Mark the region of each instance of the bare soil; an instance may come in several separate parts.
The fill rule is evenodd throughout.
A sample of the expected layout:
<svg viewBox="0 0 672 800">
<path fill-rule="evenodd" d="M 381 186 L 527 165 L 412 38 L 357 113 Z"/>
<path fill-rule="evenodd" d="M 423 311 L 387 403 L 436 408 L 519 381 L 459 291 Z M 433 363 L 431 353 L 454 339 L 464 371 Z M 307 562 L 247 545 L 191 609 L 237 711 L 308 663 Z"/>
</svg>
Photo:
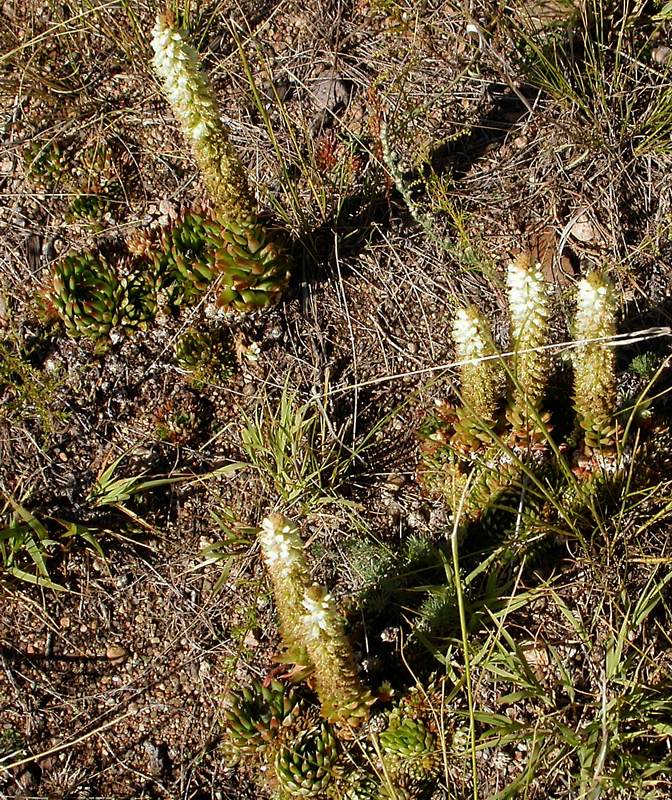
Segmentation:
<svg viewBox="0 0 672 800">
<path fill-rule="evenodd" d="M 203 196 L 196 169 L 151 71 L 149 42 L 155 9 L 130 2 L 137 28 L 121 7 L 6 0 L 2 20 L 0 187 L 0 335 L 8 348 L 18 346 L 30 368 L 23 378 L 35 391 L 0 380 L 0 489 L 58 532 L 69 521 L 93 530 L 106 558 L 75 536 L 50 549 L 49 575 L 65 592 L 3 578 L 0 629 L 0 760 L 0 795 L 13 798 L 257 798 L 261 792 L 244 769 L 230 769 L 218 749 L 221 700 L 228 688 L 271 673 L 278 641 L 270 595 L 251 537 L 224 559 L 210 564 L 204 550 L 225 538 L 215 518 L 253 527 L 279 504 L 271 483 L 251 467 L 213 478 L 211 472 L 246 458 L 240 443 L 244 416 L 275 405 L 287 383 L 304 403 L 313 397 L 346 450 L 373 433 L 338 494 L 358 508 L 353 516 L 339 500 L 308 508 L 301 523 L 314 559 L 316 578 L 328 582 L 346 607 L 359 586 L 349 554 L 353 539 L 363 536 L 397 547 L 412 534 L 440 541 L 448 530 L 445 510 L 416 483 L 416 431 L 435 398 L 447 395 L 451 377 L 437 368 L 451 361 L 451 308 L 474 302 L 491 317 L 500 342 L 506 337 L 503 267 L 512 254 L 530 248 L 558 290 L 554 329 L 557 341 L 566 336 L 572 286 L 590 267 L 607 265 L 623 299 L 624 329 L 669 325 L 672 276 L 670 226 L 672 159 L 668 151 L 642 153 L 610 142 L 608 121 L 591 119 L 535 88 L 511 51 L 497 4 L 476 4 L 471 18 L 451 3 L 337 2 L 195 3 L 189 28 L 218 91 L 225 117 L 264 207 L 289 230 L 295 266 L 290 289 L 277 307 L 242 318 L 216 316 L 208 302 L 158 319 L 152 329 L 120 340 L 102 355 L 41 317 L 39 301 L 54 262 L 67 251 L 103 241 L 112 251 L 125 236 L 165 221 Z M 74 171 L 85 143 L 104 142 L 112 154 L 111 171 L 121 189 L 96 225 L 67 218 L 73 191 L 67 180 L 40 185 L 29 172 L 24 155 L 32 141 L 62 140 Z M 231 378 L 197 384 L 174 361 L 174 342 L 186 326 L 229 329 L 236 367 Z M 119 506 L 95 506 L 89 495 L 98 477 L 121 455 L 116 477 L 167 475 L 190 479 L 134 496 Z M 382 158 L 381 123 L 413 193 L 431 212 L 433 236 L 408 211 Z M 374 655 L 389 663 L 402 653 L 403 638 L 379 644 L 391 632 L 379 622 L 358 632 L 357 648 L 378 682 Z M 484 797 L 522 772 L 526 754 L 503 750 L 481 765 Z M 541 607 L 519 625 L 544 630 L 571 649 L 568 629 Z M 581 567 L 570 559 L 562 565 L 572 577 L 574 603 L 588 602 Z M 278 142 L 273 143 L 242 66 L 243 51 Z M 669 534 L 662 531 L 657 552 L 669 558 Z M 481 701 L 495 709 L 498 697 L 484 691 Z M 481 45 L 468 24 L 478 25 L 487 40 Z M 551 796 L 541 783 L 535 796 Z"/>
</svg>

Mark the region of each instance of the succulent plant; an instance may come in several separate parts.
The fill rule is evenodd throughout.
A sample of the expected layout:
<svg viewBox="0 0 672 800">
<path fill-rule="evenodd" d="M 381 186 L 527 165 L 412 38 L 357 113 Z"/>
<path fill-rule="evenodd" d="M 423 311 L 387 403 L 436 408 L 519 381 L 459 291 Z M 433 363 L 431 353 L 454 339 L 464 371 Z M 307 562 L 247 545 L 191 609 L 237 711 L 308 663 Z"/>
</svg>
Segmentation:
<svg viewBox="0 0 672 800">
<path fill-rule="evenodd" d="M 178 392 L 174 398 L 170 398 L 156 408 L 153 415 L 156 435 L 160 440 L 181 444 L 193 439 L 205 426 L 208 420 L 207 410 L 201 398 L 196 395 L 186 392 Z"/>
<path fill-rule="evenodd" d="M 382 788 L 380 780 L 370 772 L 363 769 L 357 769 L 348 765 L 347 774 L 344 778 L 339 779 L 333 796 L 339 800 L 381 800 L 381 794 Z"/>
<path fill-rule="evenodd" d="M 24 160 L 28 176 L 41 185 L 47 187 L 56 183 L 60 183 L 67 188 L 72 197 L 65 216 L 67 221 L 98 222 L 111 207 L 111 199 L 123 197 L 123 193 L 115 167 L 112 149 L 104 142 L 78 148 L 74 141 L 65 142 L 54 140 L 44 143 L 35 140 L 27 149 L 24 155 Z"/>
<path fill-rule="evenodd" d="M 105 185 L 111 180 L 114 173 L 114 159 L 112 149 L 104 142 L 98 142 L 87 146 L 82 150 L 78 158 L 79 171 L 83 177 L 90 182 L 94 182 L 98 185 Z"/>
<path fill-rule="evenodd" d="M 467 440 L 462 430 L 458 433 L 454 432 L 460 423 L 457 409 L 449 403 L 441 403 L 436 406 L 434 415 L 421 432 L 423 460 L 419 476 L 424 486 L 432 493 L 443 497 L 449 509 L 453 512 L 460 510 L 464 521 L 469 522 L 479 519 L 485 511 L 497 501 L 501 494 L 517 483 L 521 474 L 521 462 L 510 454 L 495 438 L 496 429 L 493 424 L 491 444 L 487 447 L 487 436 L 483 430 Z"/>
<path fill-rule="evenodd" d="M 170 15 L 159 15 L 152 33 L 153 67 L 163 83 L 166 96 L 187 140 L 191 146 L 202 173 L 214 206 L 228 219 L 245 218 L 256 213 L 254 197 L 249 186 L 245 170 L 228 138 L 228 133 L 222 121 L 217 101 L 205 73 L 201 68 L 198 53 L 188 42 L 186 32 L 175 25 Z"/>
<path fill-rule="evenodd" d="M 510 558 L 526 542 L 535 542 L 535 548 L 543 547 L 544 534 L 571 518 L 577 520 L 605 486 L 605 478 L 617 475 L 630 456 L 617 456 L 618 430 L 618 404 L 614 353 L 608 342 L 616 335 L 616 306 L 611 285 L 605 277 L 593 271 L 578 283 L 577 311 L 573 327 L 573 403 L 578 426 L 563 439 L 553 432 L 544 402 L 551 361 L 546 349 L 550 297 L 538 266 L 525 254 L 509 265 L 508 276 L 512 353 L 506 369 L 510 377 L 505 415 L 499 414 L 500 378 L 484 369 L 485 362 L 478 360 L 462 373 L 461 405 L 440 401 L 421 430 L 423 461 L 419 475 L 428 490 L 443 496 L 451 513 L 460 513 L 461 536 L 477 521 L 481 532 L 495 538 L 504 535 L 507 546 L 499 551 L 503 558 Z M 486 326 L 476 311 L 459 311 L 454 330 L 457 358 L 470 361 L 494 352 Z"/>
<path fill-rule="evenodd" d="M 456 358 L 461 362 L 460 369 L 461 388 L 460 392 L 461 404 L 455 411 L 457 418 L 454 425 L 453 445 L 465 447 L 472 450 L 492 442 L 492 432 L 500 402 L 503 398 L 506 381 L 505 371 L 497 353 L 489 326 L 477 309 L 472 308 L 458 310 L 453 328 L 453 336 L 456 348 Z"/>
<path fill-rule="evenodd" d="M 422 719 L 413 719 L 392 711 L 387 729 L 380 734 L 380 741 L 386 763 L 394 775 L 406 776 L 412 780 L 424 782 L 435 779 L 441 766 L 441 755 L 435 734 L 428 730 Z"/>
<path fill-rule="evenodd" d="M 290 270 L 289 258 L 277 232 L 272 232 L 255 217 L 228 220 L 220 216 L 221 229 L 216 239 L 215 266 L 219 279 L 217 301 L 221 307 L 247 312 L 276 303 L 288 285 Z"/>
<path fill-rule="evenodd" d="M 45 142 L 34 140 L 26 149 L 23 156 L 25 169 L 29 178 L 44 186 L 58 182 L 67 174 L 70 160 L 68 156 L 67 149 L 62 143 L 56 140 Z"/>
<path fill-rule="evenodd" d="M 192 302 L 206 291 L 215 277 L 214 262 L 214 250 L 211 240 L 212 230 L 218 229 L 207 223 L 205 214 L 193 210 L 187 211 L 157 234 L 158 242 L 151 237 L 142 238 L 137 235 L 132 244 L 133 250 L 142 252 L 150 259 L 157 288 L 167 296 L 169 304 L 174 306 Z"/>
<path fill-rule="evenodd" d="M 431 420 L 421 432 L 424 466 L 421 472 L 423 481 L 430 490 L 442 494 L 452 512 L 461 511 L 463 521 L 468 523 L 481 518 L 484 512 L 496 505 L 501 497 L 518 486 L 524 461 L 530 459 L 542 464 L 549 449 L 547 441 L 550 415 L 542 408 L 551 363 L 546 353 L 549 308 L 549 295 L 538 264 L 534 264 L 530 255 L 519 255 L 509 266 L 507 276 L 511 326 L 510 337 L 513 354 L 507 367 L 495 348 L 487 323 L 474 308 L 458 311 L 453 331 L 457 358 L 461 363 L 461 404 L 439 403 Z M 504 419 L 499 411 L 505 388 L 505 372 L 508 373 L 507 406 Z"/>
<path fill-rule="evenodd" d="M 334 779 L 335 767 L 339 757 L 339 749 L 337 740 L 328 722 L 323 722 L 310 730 L 302 730 L 293 741 L 284 744 L 279 748 L 274 763 L 276 780 L 281 791 L 290 797 L 317 797 L 322 795 Z"/>
<path fill-rule="evenodd" d="M 161 231 L 158 242 L 152 246 L 137 239 L 133 247 L 143 247 L 151 260 L 160 287 L 166 291 L 171 304 L 191 303 L 213 285 L 217 304 L 223 308 L 246 312 L 275 303 L 286 287 L 289 274 L 288 261 L 277 236 L 269 236 L 268 229 L 255 218 L 233 222 L 222 217 L 211 217 L 204 211 L 191 210 L 184 213 L 175 221 Z"/>
<path fill-rule="evenodd" d="M 189 328 L 181 334 L 177 340 L 175 348 L 175 358 L 178 365 L 189 372 L 195 382 L 214 380 L 230 377 L 234 373 L 235 363 L 232 350 L 230 333 L 222 328 L 212 331 Z"/>
<path fill-rule="evenodd" d="M 125 333 L 145 326 L 153 317 L 156 311 L 155 299 L 149 285 L 142 272 L 130 272 L 126 275 L 121 274 L 109 264 L 102 254 L 83 252 L 67 256 L 55 265 L 53 276 L 53 286 L 50 297 L 68 332 L 74 337 L 84 336 L 101 342 L 110 336 L 114 328 Z"/>
<path fill-rule="evenodd" d="M 370 707 L 376 701 L 371 692 L 363 687 L 360 680 L 352 648 L 345 634 L 343 619 L 337 610 L 333 600 L 324 587 L 314 584 L 305 590 L 302 602 L 305 611 L 302 622 L 307 652 L 315 668 L 315 680 L 317 693 L 321 704 L 323 717 L 333 724 L 356 727 L 368 719 Z"/>
<path fill-rule="evenodd" d="M 197 52 L 187 43 L 185 32 L 177 27 L 168 15 L 159 15 L 153 32 L 154 68 L 164 84 L 165 92 L 186 139 L 190 143 L 206 184 L 214 213 L 209 228 L 212 238 L 205 246 L 205 263 L 197 256 L 196 263 L 187 262 L 192 274 L 182 276 L 200 291 L 218 275 L 218 304 L 224 308 L 247 312 L 276 302 L 287 286 L 290 268 L 289 258 L 279 236 L 260 220 L 245 169 L 229 140 L 228 132 L 222 121 L 217 102 L 206 75 L 201 69 Z"/>
<path fill-rule="evenodd" d="M 423 686 L 417 685 L 408 690 L 387 715 L 387 727 L 379 736 L 382 757 L 381 774 L 385 776 L 384 786 L 387 793 L 381 792 L 381 798 L 414 798 L 427 797 L 435 787 L 443 764 L 444 754 L 436 730 L 445 728 L 445 721 L 439 720 L 443 712 L 442 682 L 444 678 L 440 676 L 433 676 Z"/>
<path fill-rule="evenodd" d="M 225 748 L 232 761 L 236 762 L 244 756 L 253 756 L 265 750 L 269 743 L 295 722 L 301 711 L 300 703 L 294 691 L 278 681 L 273 680 L 267 686 L 255 680 L 251 685 L 240 690 L 230 692 L 224 700 L 224 713 L 226 737 Z"/>
<path fill-rule="evenodd" d="M 258 539 L 265 564 L 272 582 L 274 599 L 280 622 L 280 629 L 287 652 L 288 659 L 304 665 L 311 663 L 306 650 L 304 629 L 302 621 L 304 610 L 302 604 L 305 592 L 310 583 L 309 571 L 298 527 L 283 515 L 273 514 L 263 520 Z"/>
<path fill-rule="evenodd" d="M 71 201 L 66 216 L 66 221 L 72 221 L 76 220 L 94 223 L 100 221 L 103 216 L 110 210 L 110 199 L 106 195 L 94 194 L 77 194 Z"/>
<path fill-rule="evenodd" d="M 543 348 L 547 343 L 549 308 L 549 296 L 542 277 L 540 264 L 533 264 L 530 255 L 521 254 L 508 266 L 507 277 L 511 323 L 511 343 L 514 354 L 511 364 L 512 381 L 507 416 L 513 430 L 513 442 L 523 447 L 543 441 L 543 432 L 539 430 L 539 416 L 548 378 L 550 364 L 548 355 Z"/>
<path fill-rule="evenodd" d="M 579 424 L 583 432 L 585 450 L 589 453 L 593 451 L 607 451 L 615 446 L 617 400 L 614 351 L 606 342 L 616 334 L 616 306 L 611 285 L 598 273 L 592 272 L 579 282 L 577 298 L 577 311 L 574 326 L 574 337 L 578 344 L 573 356 L 574 376 L 574 406 Z"/>
</svg>

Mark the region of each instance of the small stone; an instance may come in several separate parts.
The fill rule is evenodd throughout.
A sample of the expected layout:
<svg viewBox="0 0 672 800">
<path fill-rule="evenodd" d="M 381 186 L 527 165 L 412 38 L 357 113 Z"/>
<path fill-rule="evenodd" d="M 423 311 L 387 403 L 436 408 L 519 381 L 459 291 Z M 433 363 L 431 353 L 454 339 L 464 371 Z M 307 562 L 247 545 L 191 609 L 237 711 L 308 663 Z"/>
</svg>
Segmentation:
<svg viewBox="0 0 672 800">
<path fill-rule="evenodd" d="M 106 654 L 107 659 L 113 664 L 121 664 L 128 658 L 128 650 L 123 646 L 116 644 L 112 644 L 107 647 Z"/>
<path fill-rule="evenodd" d="M 350 93 L 347 84 L 342 80 L 340 74 L 335 70 L 331 69 L 327 69 L 320 73 L 313 83 L 312 90 L 313 97 L 316 107 L 320 110 L 334 111 L 347 105 L 350 97 Z"/>
<path fill-rule="evenodd" d="M 593 225 L 586 213 L 582 213 L 576 220 L 572 226 L 570 232 L 573 237 L 580 242 L 589 243 L 595 239 L 595 230 Z"/>
<path fill-rule="evenodd" d="M 672 60 L 672 48 L 662 45 L 655 48 L 652 52 L 652 58 L 654 62 L 660 65 L 666 64 Z"/>
<path fill-rule="evenodd" d="M 388 477 L 386 483 L 386 488 L 391 491 L 395 491 L 399 489 L 406 484 L 407 480 L 406 480 L 405 476 L 395 473 L 391 473 Z"/>
</svg>

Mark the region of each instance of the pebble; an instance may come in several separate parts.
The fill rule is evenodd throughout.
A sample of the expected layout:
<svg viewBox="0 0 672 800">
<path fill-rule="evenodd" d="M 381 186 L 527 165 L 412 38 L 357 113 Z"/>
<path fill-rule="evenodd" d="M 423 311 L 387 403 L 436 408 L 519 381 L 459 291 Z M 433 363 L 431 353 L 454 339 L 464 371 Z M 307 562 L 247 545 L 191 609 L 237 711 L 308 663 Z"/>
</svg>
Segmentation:
<svg viewBox="0 0 672 800">
<path fill-rule="evenodd" d="M 326 69 L 319 74 L 315 80 L 312 87 L 312 93 L 315 104 L 318 109 L 333 111 L 340 107 L 344 107 L 348 103 L 350 95 L 348 87 L 336 70 L 330 69 Z"/>
<path fill-rule="evenodd" d="M 666 64 L 672 60 L 672 48 L 662 45 L 655 48 L 652 52 L 652 58 L 654 62 L 660 65 Z"/>
<path fill-rule="evenodd" d="M 593 241 L 595 238 L 595 230 L 593 225 L 586 213 L 582 213 L 575 221 L 570 231 L 571 235 L 578 241 L 586 243 Z"/>
<path fill-rule="evenodd" d="M 128 650 L 124 647 L 118 644 L 110 644 L 106 650 L 106 657 L 113 664 L 121 664 L 128 658 Z"/>
</svg>

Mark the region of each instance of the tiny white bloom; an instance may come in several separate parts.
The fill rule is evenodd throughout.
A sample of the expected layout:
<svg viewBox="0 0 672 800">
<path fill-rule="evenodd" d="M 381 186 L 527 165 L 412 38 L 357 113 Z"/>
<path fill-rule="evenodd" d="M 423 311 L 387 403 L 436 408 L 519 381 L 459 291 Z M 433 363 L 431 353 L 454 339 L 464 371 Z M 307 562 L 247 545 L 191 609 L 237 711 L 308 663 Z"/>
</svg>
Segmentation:
<svg viewBox="0 0 672 800">
<path fill-rule="evenodd" d="M 454 322 L 453 330 L 453 334 L 457 349 L 459 358 L 464 360 L 481 358 L 486 353 L 487 347 L 480 330 L 478 312 L 472 309 L 459 309 Z"/>
<path fill-rule="evenodd" d="M 297 547 L 295 538 L 289 525 L 285 525 L 282 529 L 278 529 L 274 520 L 270 517 L 263 520 L 262 525 L 262 533 L 258 536 L 264 559 L 269 569 L 273 568 L 283 574 L 287 574 L 298 561 L 300 557 L 300 552 Z"/>
<path fill-rule="evenodd" d="M 302 603 L 307 612 L 303 618 L 304 625 L 307 633 L 313 639 L 319 638 L 321 631 L 328 630 L 330 607 L 332 599 L 331 594 L 325 593 L 317 600 L 307 594 L 304 597 Z"/>
</svg>

